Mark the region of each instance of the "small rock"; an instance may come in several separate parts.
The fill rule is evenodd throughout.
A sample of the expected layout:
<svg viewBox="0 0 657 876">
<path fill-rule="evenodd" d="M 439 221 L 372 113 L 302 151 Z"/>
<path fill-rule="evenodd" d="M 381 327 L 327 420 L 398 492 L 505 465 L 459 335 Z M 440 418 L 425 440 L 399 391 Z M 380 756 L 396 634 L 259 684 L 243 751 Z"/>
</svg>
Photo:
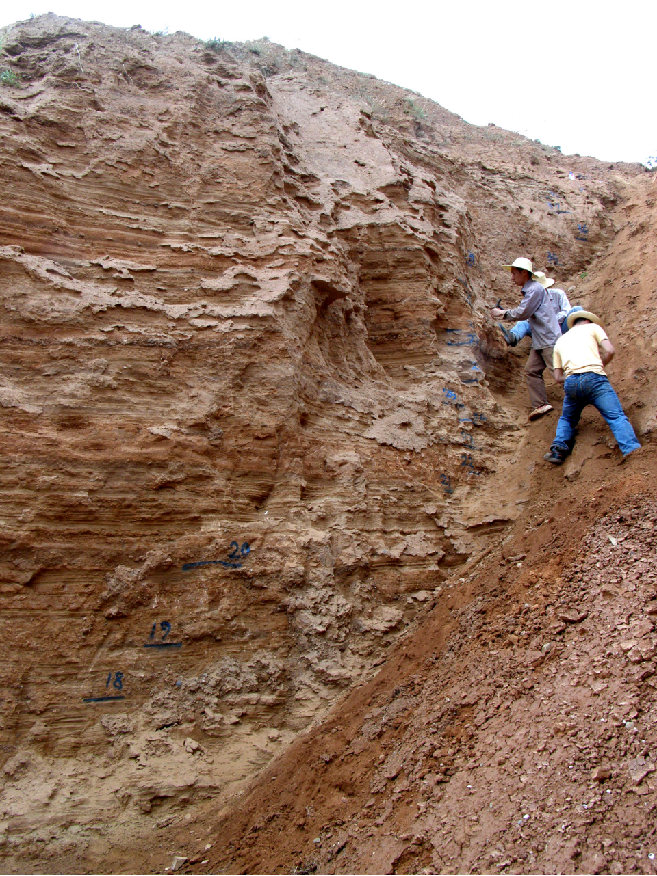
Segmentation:
<svg viewBox="0 0 657 876">
<path fill-rule="evenodd" d="M 640 638 L 646 636 L 654 630 L 654 624 L 651 620 L 645 619 L 632 624 L 631 634 L 633 638 Z"/>
<path fill-rule="evenodd" d="M 650 645 L 649 643 L 639 642 L 637 647 L 632 648 L 628 655 L 629 661 L 636 664 L 650 660 L 655 654 L 655 647 Z"/>
<path fill-rule="evenodd" d="M 591 775 L 592 780 L 600 782 L 610 778 L 612 774 L 611 769 L 607 766 L 599 766 L 592 770 Z"/>
<path fill-rule="evenodd" d="M 188 754 L 193 754 L 199 750 L 200 746 L 198 742 L 191 737 L 187 737 L 183 742 L 183 746 Z"/>
<path fill-rule="evenodd" d="M 187 857 L 179 856 L 174 856 L 172 864 L 170 868 L 171 871 L 176 871 L 180 869 L 187 863 L 188 859 Z"/>
<path fill-rule="evenodd" d="M 148 430 L 151 434 L 168 439 L 170 439 L 172 434 L 172 429 L 165 426 L 157 426 L 155 427 L 150 427 Z"/>
<path fill-rule="evenodd" d="M 563 611 L 558 614 L 558 618 L 565 623 L 578 623 L 584 620 L 588 617 L 588 612 L 584 611 Z"/>
<path fill-rule="evenodd" d="M 419 602 L 424 602 L 430 599 L 432 594 L 426 590 L 421 590 L 411 594 L 411 598 Z"/>
<path fill-rule="evenodd" d="M 650 773 L 655 771 L 655 765 L 641 756 L 633 759 L 628 762 L 628 770 L 632 781 L 637 785 Z"/>
<path fill-rule="evenodd" d="M 600 852 L 596 852 L 581 859 L 584 866 L 583 872 L 594 874 L 599 874 L 605 872 L 607 868 L 607 862 L 604 856 Z"/>
</svg>

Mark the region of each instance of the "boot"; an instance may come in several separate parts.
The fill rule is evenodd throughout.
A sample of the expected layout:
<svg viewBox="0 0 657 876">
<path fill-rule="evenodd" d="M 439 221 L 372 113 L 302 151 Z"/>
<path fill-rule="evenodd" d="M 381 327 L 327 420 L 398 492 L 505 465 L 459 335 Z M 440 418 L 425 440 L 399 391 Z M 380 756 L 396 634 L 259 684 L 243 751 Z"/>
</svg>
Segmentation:
<svg viewBox="0 0 657 876">
<path fill-rule="evenodd" d="M 504 328 L 501 324 L 498 324 L 503 334 L 504 339 L 507 345 L 513 347 L 517 345 L 518 341 L 516 337 L 508 330 Z"/>
</svg>

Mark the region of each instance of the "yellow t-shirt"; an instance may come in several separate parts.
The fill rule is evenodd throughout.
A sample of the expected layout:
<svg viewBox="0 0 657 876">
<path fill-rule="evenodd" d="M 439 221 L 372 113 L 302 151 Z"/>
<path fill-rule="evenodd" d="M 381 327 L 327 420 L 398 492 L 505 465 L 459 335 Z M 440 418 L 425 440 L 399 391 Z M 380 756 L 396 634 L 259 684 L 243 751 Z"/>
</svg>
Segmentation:
<svg viewBox="0 0 657 876">
<path fill-rule="evenodd" d="M 599 326 L 593 323 L 588 323 L 575 326 L 559 338 L 554 348 L 553 357 L 553 367 L 563 370 L 565 377 L 575 374 L 590 372 L 605 375 L 605 373 L 599 351 L 599 346 L 603 340 L 609 340 L 606 332 Z"/>
</svg>

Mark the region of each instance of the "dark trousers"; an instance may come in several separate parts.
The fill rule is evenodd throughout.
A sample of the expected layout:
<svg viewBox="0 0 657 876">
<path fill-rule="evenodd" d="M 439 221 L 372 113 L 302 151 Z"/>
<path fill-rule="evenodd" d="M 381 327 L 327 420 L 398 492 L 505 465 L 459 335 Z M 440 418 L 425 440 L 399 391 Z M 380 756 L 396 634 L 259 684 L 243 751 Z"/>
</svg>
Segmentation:
<svg viewBox="0 0 657 876">
<path fill-rule="evenodd" d="M 548 403 L 546 388 L 543 378 L 543 372 L 547 366 L 553 375 L 553 353 L 554 347 L 547 347 L 542 349 L 532 349 L 524 368 L 526 381 L 528 388 L 532 408 L 536 408 Z"/>
</svg>

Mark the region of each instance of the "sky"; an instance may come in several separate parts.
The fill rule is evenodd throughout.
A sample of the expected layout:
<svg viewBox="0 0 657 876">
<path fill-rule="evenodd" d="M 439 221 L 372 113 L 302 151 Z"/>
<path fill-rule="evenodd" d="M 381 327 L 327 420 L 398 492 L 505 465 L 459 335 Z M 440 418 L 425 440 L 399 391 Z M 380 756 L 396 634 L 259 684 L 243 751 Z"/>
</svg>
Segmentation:
<svg viewBox="0 0 657 876">
<path fill-rule="evenodd" d="M 657 162 L 657 118 L 655 94 L 655 47 L 657 43 L 657 4 L 652 0 L 625 0 L 621 3 L 602 3 L 591 0 L 551 0 L 544 2 L 509 0 L 398 0 L 394 4 L 381 0 L 336 0 L 321 4 L 303 0 L 261 0 L 200 2 L 196 0 L 112 0 L 11 0 L 0 7 L 0 27 L 50 11 L 60 15 L 127 27 L 138 24 L 150 31 L 184 31 L 199 38 L 244 41 L 266 37 L 290 49 L 297 48 L 348 68 L 367 73 L 417 92 L 477 125 L 492 123 L 561 149 L 564 154 L 590 155 L 605 161 Z"/>
</svg>

